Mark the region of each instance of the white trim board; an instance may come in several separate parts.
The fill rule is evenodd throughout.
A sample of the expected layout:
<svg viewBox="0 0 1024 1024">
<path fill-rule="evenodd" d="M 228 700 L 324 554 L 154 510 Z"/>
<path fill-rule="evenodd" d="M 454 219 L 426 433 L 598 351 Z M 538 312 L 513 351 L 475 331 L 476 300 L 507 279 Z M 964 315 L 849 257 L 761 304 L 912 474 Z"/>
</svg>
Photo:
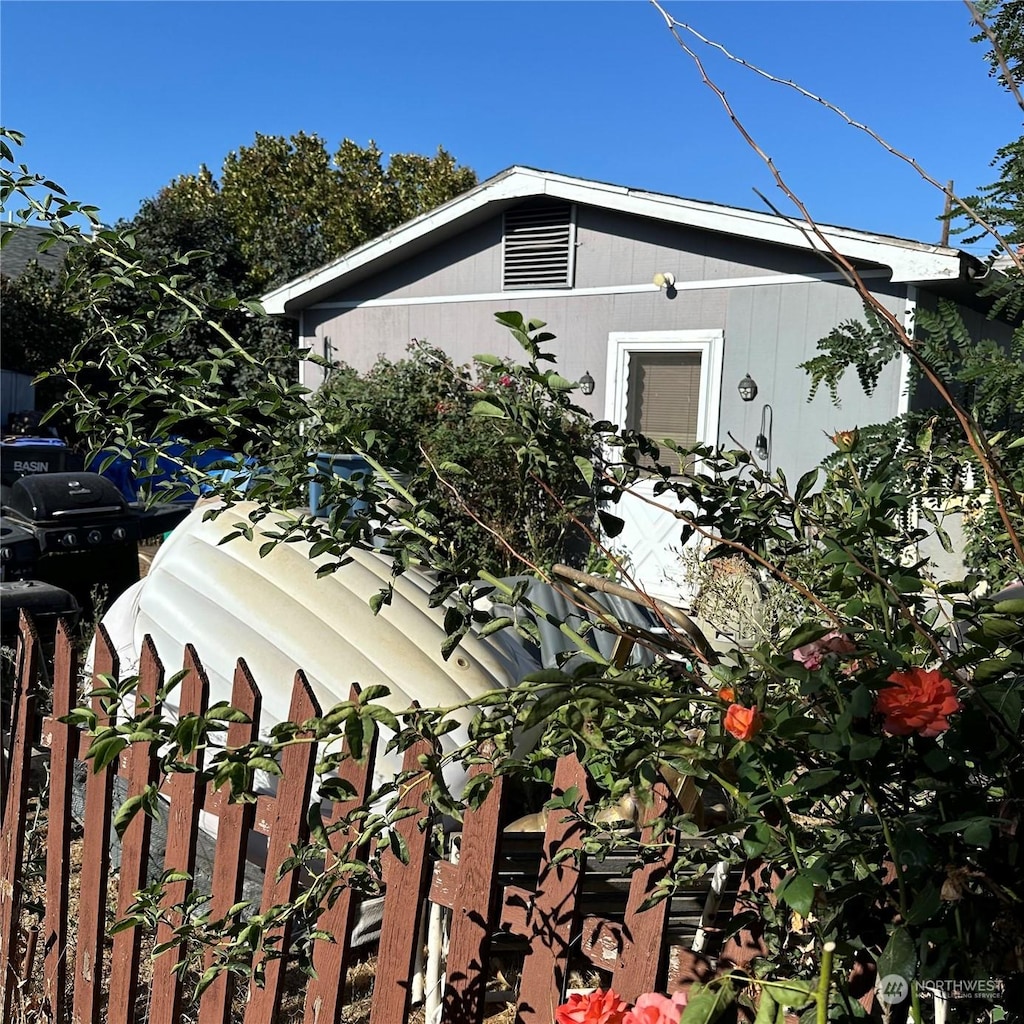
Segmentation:
<svg viewBox="0 0 1024 1024">
<path fill-rule="evenodd" d="M 911 363 L 910 356 L 905 350 L 901 350 L 899 361 L 899 375 L 897 405 L 897 415 L 904 415 L 909 412 L 910 404 L 910 383 Z M 909 283 L 905 301 L 903 326 L 910 337 L 914 338 L 917 304 L 917 287 Z"/>
<path fill-rule="evenodd" d="M 513 302 L 523 299 L 565 298 L 571 296 L 598 296 L 656 292 L 662 289 L 652 283 L 573 288 L 518 290 L 458 295 L 440 295 L 328 301 L 314 304 L 305 308 L 314 310 L 410 306 L 465 302 Z M 674 283 L 675 292 L 714 290 L 761 286 L 822 282 L 834 282 L 846 280 L 846 275 L 840 272 L 825 272 L 818 274 L 783 274 L 733 278 L 711 279 Z M 868 271 L 860 274 L 863 279 L 889 278 L 886 271 Z"/>
</svg>

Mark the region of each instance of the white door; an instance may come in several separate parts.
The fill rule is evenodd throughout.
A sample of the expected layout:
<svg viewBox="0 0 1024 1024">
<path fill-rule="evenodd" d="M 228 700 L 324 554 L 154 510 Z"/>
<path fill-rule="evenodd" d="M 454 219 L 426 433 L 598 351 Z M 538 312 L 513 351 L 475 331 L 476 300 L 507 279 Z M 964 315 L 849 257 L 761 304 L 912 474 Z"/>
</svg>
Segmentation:
<svg viewBox="0 0 1024 1024">
<path fill-rule="evenodd" d="M 719 329 L 657 332 L 613 333 L 609 335 L 606 417 L 624 428 L 640 430 L 657 444 L 668 437 L 685 446 L 696 443 L 717 444 L 723 336 Z M 680 544 L 680 521 L 662 506 L 675 507 L 672 495 L 653 496 L 653 480 L 640 480 L 612 511 L 623 518 L 626 526 L 613 544 L 628 555 L 633 581 L 649 595 L 686 606 L 692 594 Z M 663 448 L 661 462 L 668 465 L 673 453 Z"/>
</svg>

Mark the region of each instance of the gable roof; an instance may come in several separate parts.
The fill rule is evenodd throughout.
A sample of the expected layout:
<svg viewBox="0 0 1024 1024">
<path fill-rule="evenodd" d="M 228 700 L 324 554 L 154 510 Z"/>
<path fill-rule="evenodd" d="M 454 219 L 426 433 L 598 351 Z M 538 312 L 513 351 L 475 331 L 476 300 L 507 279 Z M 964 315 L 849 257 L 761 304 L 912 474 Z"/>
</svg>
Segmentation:
<svg viewBox="0 0 1024 1024">
<path fill-rule="evenodd" d="M 823 250 L 822 244 L 798 223 L 779 216 L 630 188 L 514 165 L 444 204 L 348 252 L 339 259 L 268 292 L 262 300 L 267 313 L 289 315 L 326 298 L 349 284 L 412 256 L 478 224 L 527 199 L 546 197 L 756 241 L 806 250 Z M 982 268 L 977 259 L 958 249 L 821 224 L 821 229 L 835 249 L 850 259 L 890 267 L 893 282 L 953 281 L 964 276 L 968 267 Z"/>
<path fill-rule="evenodd" d="M 58 271 L 68 250 L 68 243 L 62 240 L 56 242 L 43 252 L 39 251 L 39 246 L 52 235 L 49 228 L 26 224 L 1 224 L 0 231 L 4 236 L 13 231 L 10 239 L 6 240 L 0 253 L 0 274 L 10 278 L 18 278 L 32 262 L 37 262 L 43 270 L 52 275 Z"/>
</svg>

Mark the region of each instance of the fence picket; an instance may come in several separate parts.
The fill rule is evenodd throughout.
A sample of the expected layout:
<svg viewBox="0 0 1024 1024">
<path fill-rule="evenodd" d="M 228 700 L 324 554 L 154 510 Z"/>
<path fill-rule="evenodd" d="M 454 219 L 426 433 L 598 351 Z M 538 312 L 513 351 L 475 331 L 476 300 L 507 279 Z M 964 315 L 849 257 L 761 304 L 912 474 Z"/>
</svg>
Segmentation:
<svg viewBox="0 0 1024 1024">
<path fill-rule="evenodd" d="M 128 1024 L 135 1019 L 135 1005 L 138 992 L 142 937 L 140 929 L 133 928 L 119 931 L 113 938 L 107 1016 L 107 1024 Z M 146 886 L 152 826 L 152 819 L 140 810 L 130 822 L 121 839 L 121 857 L 118 882 L 117 919 L 124 918 L 135 898 L 135 893 Z M 144 644 L 139 664 L 139 680 L 135 695 L 135 716 L 146 712 L 159 713 L 161 706 L 157 696 L 163 684 L 163 668 L 151 639 L 147 638 Z M 140 795 L 147 786 L 157 782 L 157 751 L 151 743 L 134 743 L 123 756 L 126 764 L 121 773 L 127 775 L 127 799 Z"/>
<path fill-rule="evenodd" d="M 260 912 L 263 916 L 272 906 L 292 902 L 297 891 L 299 872 L 295 867 L 278 877 L 285 861 L 291 856 L 293 844 L 301 843 L 308 835 L 307 812 L 310 801 L 313 771 L 317 756 L 316 744 L 310 741 L 287 746 L 281 757 L 281 773 L 275 799 L 276 819 L 270 834 L 267 856 L 266 873 Z M 265 957 L 258 953 L 253 965 L 255 971 L 262 965 L 264 974 L 262 987 L 250 982 L 249 998 L 244 1024 L 273 1024 L 279 1007 L 284 979 L 285 955 L 292 928 L 289 921 L 284 926 L 275 928 L 270 937 L 279 940 L 278 950 L 283 956 Z M 289 722 L 300 723 L 320 714 L 319 706 L 304 673 L 296 673 L 289 712 Z M 264 934 L 264 949 L 268 937 Z"/>
<path fill-rule="evenodd" d="M 643 910 L 642 905 L 669 871 L 676 855 L 678 836 L 669 835 L 662 838 L 663 846 L 659 856 L 653 858 L 632 875 L 622 929 L 622 941 L 612 978 L 614 989 L 627 1001 L 632 1002 L 645 992 L 654 991 L 659 983 L 663 956 L 663 938 L 668 919 L 669 900 L 665 899 Z M 645 847 L 654 843 L 657 822 L 668 810 L 670 795 L 666 783 L 659 781 L 653 788 L 651 806 L 646 809 L 645 821 L 641 834 L 641 845 Z"/>
<path fill-rule="evenodd" d="M 231 907 L 241 899 L 245 868 L 248 839 L 255 813 L 255 802 L 230 802 L 229 794 L 221 789 L 218 801 L 208 800 L 207 811 L 216 808 L 219 820 L 213 866 L 210 913 L 213 921 L 224 919 Z M 226 747 L 236 749 L 254 741 L 258 737 L 262 698 L 244 660 L 239 660 L 234 673 L 231 705 L 248 715 L 249 722 L 231 722 L 227 730 Z M 232 972 L 222 971 L 201 996 L 199 1018 L 199 1024 L 227 1024 L 234 984 Z M 216 951 L 209 950 L 204 961 L 204 969 L 211 968 Z"/>
<path fill-rule="evenodd" d="M 541 864 L 535 892 L 506 886 L 501 924 L 528 940 L 529 948 L 524 960 L 520 984 L 518 1020 L 523 1024 L 551 1024 L 566 983 L 570 947 L 577 924 L 577 906 L 582 870 L 575 856 L 582 846 L 583 827 L 579 820 L 587 797 L 587 775 L 574 753 L 562 757 L 556 766 L 552 797 L 564 797 L 574 786 L 579 793 L 571 811 L 550 810 L 543 845 Z"/>
<path fill-rule="evenodd" d="M 172 941 L 174 928 L 181 924 L 183 914 L 174 908 L 188 899 L 193 887 L 201 793 L 201 775 L 197 772 L 173 772 L 168 780 L 167 843 L 163 869 L 189 876 L 164 885 L 161 907 L 166 912 L 157 929 L 156 940 L 158 945 Z M 183 960 L 181 945 L 174 945 L 155 959 L 150 1004 L 150 1024 L 179 1024 L 182 999 L 182 978 L 175 968 Z M 185 675 L 179 685 L 179 714 L 182 721 L 191 715 L 205 715 L 209 689 L 205 672 L 193 647 L 187 644 L 184 657 Z M 196 749 L 185 759 L 189 765 L 199 768 L 200 750 Z"/>
<path fill-rule="evenodd" d="M 339 1024 L 343 1005 L 343 993 L 350 953 L 350 939 L 358 900 L 351 888 L 344 886 L 340 893 L 332 893 L 333 904 L 325 903 L 316 927 L 332 936 L 333 941 L 316 940 L 313 951 L 313 965 L 316 975 L 308 984 L 304 1012 L 304 1024 Z M 357 809 L 366 805 L 370 795 L 378 740 L 378 731 L 374 722 L 371 736 L 366 746 L 362 763 L 346 755 L 338 769 L 338 776 L 352 788 L 353 797 L 335 804 L 327 823 L 328 827 L 336 825 Z M 350 826 L 331 833 L 331 850 L 325 858 L 325 870 L 330 870 L 336 857 L 358 837 L 358 829 Z M 361 691 L 357 684 L 352 684 L 348 700 L 355 703 Z M 366 849 L 353 851 L 357 857 L 366 857 Z M 350 755 L 347 740 L 342 746 L 343 754 Z"/>
<path fill-rule="evenodd" d="M 452 911 L 451 929 L 449 942 L 447 979 L 442 1004 L 442 1021 L 454 1024 L 479 1024 L 483 1021 L 489 947 L 496 902 L 497 858 L 504 779 L 493 776 L 491 788 L 480 807 L 465 811 L 456 880 L 448 902 L 441 900 L 432 887 L 432 900 L 445 903 Z M 486 763 L 473 766 L 470 776 L 493 775 L 493 764 Z"/>
<path fill-rule="evenodd" d="M 80 900 L 72 1019 L 75 1024 L 88 1024 L 99 1019 L 103 984 L 103 958 L 110 849 L 110 832 L 113 778 L 117 765 L 116 760 L 97 773 L 90 764 L 85 787 L 84 832 L 82 843 L 81 891 L 89 896 Z M 99 624 L 95 635 L 93 689 L 106 685 L 103 676 L 117 677 L 119 669 L 118 655 L 104 627 Z M 113 724 L 101 697 L 92 696 L 91 705 L 96 716 L 97 730 Z"/>
<path fill-rule="evenodd" d="M 61 721 L 77 703 L 78 662 L 67 623 L 62 619 L 57 626 L 53 678 L 52 716 L 43 723 L 43 744 L 49 747 L 50 765 L 50 787 L 48 812 L 45 911 L 43 925 L 44 974 L 43 979 L 43 1007 L 52 1020 L 62 1023 L 66 1018 L 66 996 L 68 951 L 68 919 L 73 778 L 80 731 Z"/>
<path fill-rule="evenodd" d="M 431 829 L 421 827 L 423 816 L 428 813 L 424 800 L 429 783 L 418 758 L 434 753 L 430 741 L 422 740 L 407 748 L 403 761 L 403 773 L 420 773 L 403 784 L 398 809 L 412 809 L 418 812 L 398 821 L 393 829 L 404 840 L 408 856 L 405 864 L 396 856 L 393 849 L 383 853 L 385 897 L 370 1024 L 391 1024 L 406 1020 L 424 902 L 428 879 L 427 847 Z"/>
<path fill-rule="evenodd" d="M 6 781 L 7 791 L 3 800 L 0 843 L 0 966 L 3 972 L 3 1019 L 10 1021 L 21 977 L 21 959 L 19 946 L 21 897 L 22 893 L 22 865 L 25 843 L 35 697 L 35 691 L 39 670 L 39 639 L 31 620 L 22 612 L 20 621 L 21 631 L 18 649 L 18 676 L 11 726 L 10 773 Z"/>
</svg>

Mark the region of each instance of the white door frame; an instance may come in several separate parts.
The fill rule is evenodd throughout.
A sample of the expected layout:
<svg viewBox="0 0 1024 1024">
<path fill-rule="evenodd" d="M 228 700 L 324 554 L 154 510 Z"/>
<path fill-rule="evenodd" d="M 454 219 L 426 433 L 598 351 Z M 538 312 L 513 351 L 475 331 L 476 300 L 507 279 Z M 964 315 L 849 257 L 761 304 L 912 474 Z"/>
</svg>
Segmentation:
<svg viewBox="0 0 1024 1024">
<path fill-rule="evenodd" d="M 623 427 L 625 423 L 631 354 L 640 352 L 701 353 L 701 365 L 697 417 L 697 442 L 714 446 L 718 443 L 724 333 L 720 330 L 670 330 L 666 331 L 616 332 L 609 334 L 605 405 L 607 419 Z M 659 512 L 653 499 L 655 479 L 641 476 L 629 490 L 635 492 L 635 501 L 625 501 L 615 509 L 625 522 L 619 538 L 632 559 L 632 582 L 649 595 L 685 607 L 693 600 L 695 585 L 683 562 L 676 519 L 669 511 Z M 650 438 L 657 444 L 662 438 Z"/>
<path fill-rule="evenodd" d="M 718 329 L 630 332 L 613 332 L 609 334 L 606 376 L 605 418 L 623 428 L 625 424 L 630 354 L 634 352 L 678 352 L 697 351 L 701 353 L 701 374 L 697 426 L 697 441 L 714 447 L 718 442 L 724 332 Z M 656 443 L 661 439 L 651 438 Z"/>
</svg>

